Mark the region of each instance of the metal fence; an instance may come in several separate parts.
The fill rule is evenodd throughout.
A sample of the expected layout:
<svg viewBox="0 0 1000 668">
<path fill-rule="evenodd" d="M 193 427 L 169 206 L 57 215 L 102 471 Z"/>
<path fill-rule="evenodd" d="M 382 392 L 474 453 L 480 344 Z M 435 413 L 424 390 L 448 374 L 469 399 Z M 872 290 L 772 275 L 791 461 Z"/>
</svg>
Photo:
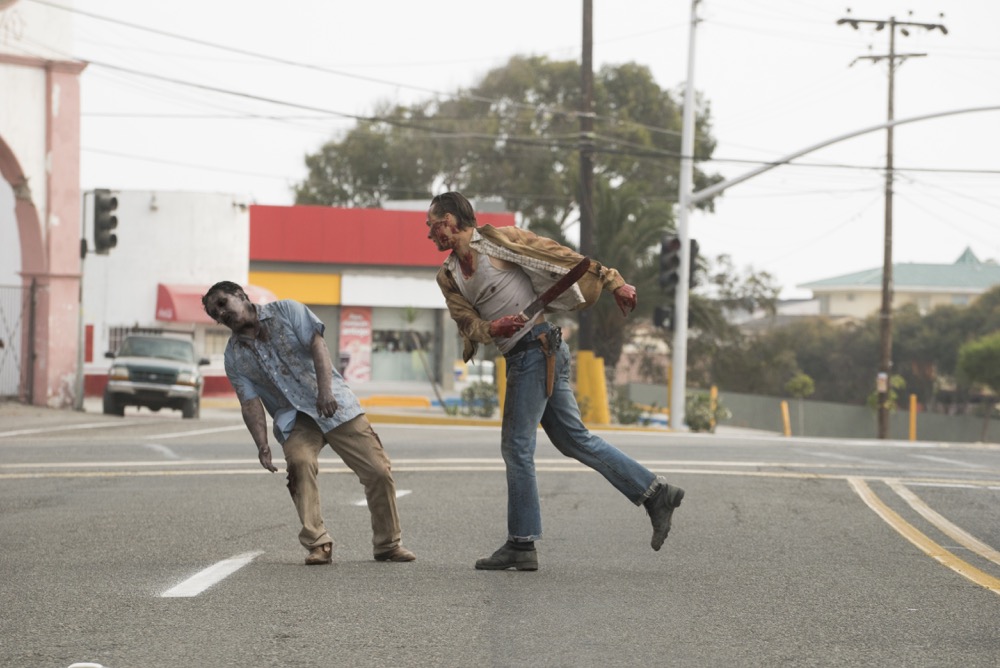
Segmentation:
<svg viewBox="0 0 1000 668">
<path fill-rule="evenodd" d="M 35 289 L 33 284 L 29 290 L 21 286 L 0 285 L 0 398 L 23 398 L 31 395 L 33 379 L 31 359 L 35 356 L 33 350 L 29 350 L 27 360 L 24 360 L 24 336 L 30 345 L 33 343 Z"/>
</svg>

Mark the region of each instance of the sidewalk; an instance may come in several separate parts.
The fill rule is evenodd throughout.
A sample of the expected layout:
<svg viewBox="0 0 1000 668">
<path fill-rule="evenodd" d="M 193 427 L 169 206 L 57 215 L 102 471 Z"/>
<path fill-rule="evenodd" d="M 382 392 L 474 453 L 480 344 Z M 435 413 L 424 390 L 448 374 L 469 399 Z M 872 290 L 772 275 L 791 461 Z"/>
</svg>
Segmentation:
<svg viewBox="0 0 1000 668">
<path fill-rule="evenodd" d="M 461 384 L 451 391 L 440 390 L 440 401 L 434 388 L 428 382 L 375 381 L 352 387 L 371 423 L 501 427 L 501 419 L 497 413 L 491 418 L 472 417 L 461 414 Z M 83 411 L 26 405 L 12 400 L 0 400 L 0 432 L 38 427 L 38 419 L 46 418 L 47 422 L 69 425 L 94 421 L 99 419 L 116 420 L 116 416 L 103 416 L 101 397 L 86 397 Z M 208 412 L 231 412 L 239 415 L 239 402 L 234 394 L 203 395 L 202 402 L 203 417 Z M 610 424 L 587 426 L 595 430 L 632 431 L 674 433 L 664 425 L 647 426 Z M 749 434 L 768 435 L 773 433 L 720 425 L 715 434 L 726 435 Z M 447 406 L 459 409 L 453 415 L 447 412 L 441 401 Z M 179 412 L 166 409 L 164 414 L 180 416 Z M 150 414 L 147 409 L 142 409 L 144 414 Z M 129 412 L 137 410 L 130 407 Z"/>
</svg>

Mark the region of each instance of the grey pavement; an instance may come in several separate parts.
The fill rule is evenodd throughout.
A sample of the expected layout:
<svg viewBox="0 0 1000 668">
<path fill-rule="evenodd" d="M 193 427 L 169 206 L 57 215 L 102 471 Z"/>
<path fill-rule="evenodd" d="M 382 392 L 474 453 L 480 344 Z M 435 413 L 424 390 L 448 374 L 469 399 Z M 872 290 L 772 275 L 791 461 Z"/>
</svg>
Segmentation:
<svg viewBox="0 0 1000 668">
<path fill-rule="evenodd" d="M 372 423 L 423 424 L 499 427 L 501 423 L 498 414 L 488 418 L 449 413 L 441 404 L 454 407 L 460 406 L 462 385 L 458 384 L 451 390 L 435 389 L 427 382 L 377 381 L 352 386 Z M 86 397 L 82 411 L 25 404 L 11 398 L 0 398 L 0 432 L 32 428 L 39 419 L 69 425 L 101 419 L 114 420 L 118 417 L 103 415 L 100 397 Z M 239 405 L 235 395 L 205 395 L 202 400 L 202 416 L 207 417 L 239 412 Z M 636 430 L 658 432 L 670 432 L 669 428 L 663 426 L 611 425 L 590 424 L 589 428 L 597 430 Z M 732 436 L 774 433 L 764 431 L 719 425 L 716 434 Z M 149 410 L 127 407 L 125 415 L 152 414 Z M 181 419 L 180 412 L 166 409 L 159 415 Z"/>
</svg>

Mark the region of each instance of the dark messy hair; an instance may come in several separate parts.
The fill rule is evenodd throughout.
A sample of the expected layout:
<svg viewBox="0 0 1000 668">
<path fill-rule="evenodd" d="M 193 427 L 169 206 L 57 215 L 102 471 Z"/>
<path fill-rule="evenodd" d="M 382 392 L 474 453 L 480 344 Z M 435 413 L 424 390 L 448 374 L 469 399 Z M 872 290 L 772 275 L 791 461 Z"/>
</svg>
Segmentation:
<svg viewBox="0 0 1000 668">
<path fill-rule="evenodd" d="M 215 317 L 209 308 L 209 298 L 213 293 L 220 292 L 235 296 L 246 296 L 244 289 L 237 283 L 230 281 L 219 281 L 212 286 L 203 296 L 201 300 L 205 311 L 214 321 Z"/>
<path fill-rule="evenodd" d="M 432 200 L 430 205 L 431 211 L 436 217 L 442 217 L 446 214 L 452 214 L 458 222 L 458 228 L 462 229 L 478 226 L 474 210 L 471 204 L 461 193 L 452 191 L 435 196 Z"/>
</svg>

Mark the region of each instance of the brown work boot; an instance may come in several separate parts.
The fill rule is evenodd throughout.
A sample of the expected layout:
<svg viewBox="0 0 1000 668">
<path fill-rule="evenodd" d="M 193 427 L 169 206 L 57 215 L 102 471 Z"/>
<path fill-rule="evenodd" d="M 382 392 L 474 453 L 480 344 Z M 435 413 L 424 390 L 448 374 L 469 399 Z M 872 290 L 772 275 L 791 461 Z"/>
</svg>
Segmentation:
<svg viewBox="0 0 1000 668">
<path fill-rule="evenodd" d="M 664 478 L 658 478 L 660 485 L 658 489 L 644 504 L 653 526 L 653 533 L 650 546 L 658 552 L 671 529 L 672 515 L 675 509 L 680 506 L 685 494 L 684 490 L 678 487 L 667 484 Z"/>
<path fill-rule="evenodd" d="M 398 544 L 398 546 L 386 552 L 379 553 L 374 555 L 374 560 L 379 561 L 404 562 L 414 561 L 416 558 L 412 552 Z"/>
<path fill-rule="evenodd" d="M 331 563 L 332 559 L 332 543 L 326 543 L 312 548 L 305 559 L 305 565 L 318 565 Z"/>
</svg>

